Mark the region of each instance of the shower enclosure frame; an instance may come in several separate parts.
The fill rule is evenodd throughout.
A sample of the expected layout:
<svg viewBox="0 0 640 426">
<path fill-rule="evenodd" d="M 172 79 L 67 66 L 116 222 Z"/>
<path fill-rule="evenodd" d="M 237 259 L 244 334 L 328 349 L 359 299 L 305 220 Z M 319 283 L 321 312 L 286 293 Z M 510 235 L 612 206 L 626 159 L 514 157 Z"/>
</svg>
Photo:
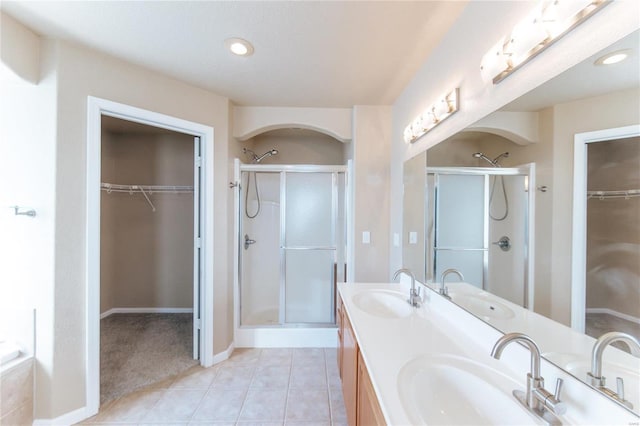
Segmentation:
<svg viewBox="0 0 640 426">
<path fill-rule="evenodd" d="M 524 176 L 528 195 L 525 220 L 524 263 L 524 307 L 532 311 L 534 307 L 535 272 L 533 267 L 534 263 L 535 221 L 535 193 L 536 189 L 535 174 L 535 163 L 529 163 L 516 167 L 426 167 L 426 175 L 435 174 L 433 201 L 434 199 L 433 213 L 434 211 L 433 237 L 428 236 L 429 225 L 425 226 L 425 239 L 426 243 L 425 250 L 428 257 L 425 262 L 425 275 L 426 281 L 437 279 L 436 274 L 436 267 L 437 251 L 453 249 L 438 248 L 434 245 L 437 240 L 437 230 L 435 214 L 437 207 L 438 194 L 439 188 L 438 175 L 463 175 L 484 176 L 484 217 L 489 218 L 490 176 Z M 483 291 L 488 278 L 489 262 L 489 220 L 484 220 L 483 243 L 484 249 L 461 249 L 461 251 L 473 250 L 478 251 L 483 250 Z M 425 219 L 428 223 L 428 218 L 431 211 L 429 204 L 430 197 L 427 177 L 425 191 Z"/>
<path fill-rule="evenodd" d="M 286 322 L 285 314 L 286 308 L 286 250 L 334 250 L 334 262 L 336 262 L 339 251 L 337 235 L 337 220 L 339 192 L 337 178 L 338 173 L 344 173 L 344 220 L 343 259 L 349 271 L 350 247 L 350 205 L 351 189 L 349 184 L 350 165 L 303 165 L 245 164 L 236 159 L 233 185 L 236 190 L 235 214 L 236 220 L 234 239 L 236 246 L 234 267 L 236 272 L 236 276 L 234 288 L 235 312 L 234 319 L 236 335 L 252 330 L 266 334 L 307 329 L 316 331 L 320 333 L 324 330 L 335 331 L 335 311 L 336 289 L 333 284 L 331 288 L 330 322 L 317 323 L 307 322 Z M 242 190 L 242 172 L 273 173 L 280 174 L 279 180 L 280 204 L 279 255 L 280 260 L 279 303 L 278 324 L 270 325 L 242 325 L 242 297 L 241 292 L 242 278 L 242 225 L 244 210 Z M 331 222 L 332 234 L 331 239 L 335 244 L 331 247 L 290 247 L 286 245 L 286 179 L 287 173 L 332 173 L 332 214 Z M 261 341 L 253 344 L 272 346 L 277 346 L 273 339 L 268 339 L 270 343 L 265 344 Z M 335 282 L 335 271 L 331 271 L 331 282 Z M 239 346 L 243 345 L 244 338 L 240 338 L 238 342 Z"/>
</svg>

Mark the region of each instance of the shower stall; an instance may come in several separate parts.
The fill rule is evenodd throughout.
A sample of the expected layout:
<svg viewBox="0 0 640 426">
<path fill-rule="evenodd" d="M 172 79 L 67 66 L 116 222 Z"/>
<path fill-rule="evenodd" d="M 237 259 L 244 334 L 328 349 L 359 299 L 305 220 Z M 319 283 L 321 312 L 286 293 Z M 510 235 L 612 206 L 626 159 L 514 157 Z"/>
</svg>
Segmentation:
<svg viewBox="0 0 640 426">
<path fill-rule="evenodd" d="M 239 188 L 237 193 L 238 273 L 236 300 L 237 331 L 255 344 L 264 344 L 261 330 L 288 329 L 331 329 L 335 327 L 336 284 L 346 279 L 346 166 L 282 165 L 242 164 L 236 163 Z M 266 345 L 277 345 L 272 341 Z"/>
<path fill-rule="evenodd" d="M 501 168 L 495 163 L 493 168 L 469 167 L 427 167 L 427 263 L 426 277 L 428 282 L 439 282 L 442 272 L 450 268 L 458 269 L 465 277 L 464 281 L 521 306 L 532 309 L 532 283 L 529 212 L 532 205 L 530 197 L 529 186 L 533 177 L 533 165 L 516 168 Z"/>
</svg>

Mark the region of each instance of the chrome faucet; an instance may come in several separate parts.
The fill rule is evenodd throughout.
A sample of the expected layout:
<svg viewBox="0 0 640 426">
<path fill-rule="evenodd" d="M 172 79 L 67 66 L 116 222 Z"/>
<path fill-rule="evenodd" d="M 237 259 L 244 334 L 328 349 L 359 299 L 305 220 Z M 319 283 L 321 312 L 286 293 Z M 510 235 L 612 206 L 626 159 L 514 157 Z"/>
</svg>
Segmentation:
<svg viewBox="0 0 640 426">
<path fill-rule="evenodd" d="M 526 335 L 521 333 L 508 333 L 503 336 L 497 341 L 492 350 L 491 354 L 494 358 L 499 359 L 505 347 L 512 342 L 521 342 L 528 348 L 531 354 L 531 370 L 527 375 L 527 382 L 526 393 L 519 390 L 514 390 L 513 394 L 520 403 L 527 407 L 529 411 L 553 425 L 557 425 L 561 424 L 559 420 L 556 416 L 566 413 L 566 404 L 560 400 L 560 394 L 562 386 L 562 379 L 557 379 L 555 392 L 553 395 L 544 388 L 544 378 L 540 376 L 540 359 L 541 357 L 539 348 L 533 339 Z"/>
<path fill-rule="evenodd" d="M 635 338 L 628 334 L 620 332 L 608 332 L 599 337 L 594 345 L 592 352 L 591 370 L 587 375 L 590 384 L 595 387 L 606 395 L 621 403 L 631 409 L 633 409 L 633 405 L 625 399 L 623 378 L 619 377 L 616 378 L 617 388 L 616 392 L 606 387 L 606 379 L 602 373 L 602 359 L 605 348 L 612 343 L 619 341 L 626 343 L 633 355 L 640 356 L 640 342 Z"/>
<path fill-rule="evenodd" d="M 410 276 L 411 280 L 411 287 L 408 300 L 407 301 L 411 306 L 416 307 L 420 307 L 422 300 L 420 294 L 420 288 L 416 289 L 415 282 L 415 277 L 413 273 L 409 269 L 405 268 L 401 268 L 394 273 L 393 280 L 397 279 L 401 273 L 405 273 Z"/>
<path fill-rule="evenodd" d="M 441 285 L 439 291 L 439 293 L 443 296 L 448 299 L 452 299 L 451 298 L 448 293 L 448 289 L 445 284 L 445 278 L 450 274 L 456 274 L 459 278 L 460 281 L 464 281 L 464 277 L 461 272 L 456 269 L 451 268 L 444 271 L 441 275 Z"/>
</svg>

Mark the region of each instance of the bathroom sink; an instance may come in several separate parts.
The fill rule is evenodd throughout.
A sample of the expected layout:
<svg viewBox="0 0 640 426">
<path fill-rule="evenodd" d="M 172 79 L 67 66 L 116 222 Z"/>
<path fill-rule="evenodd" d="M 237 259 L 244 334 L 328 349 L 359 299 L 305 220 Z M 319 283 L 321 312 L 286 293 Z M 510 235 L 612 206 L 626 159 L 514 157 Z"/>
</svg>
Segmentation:
<svg viewBox="0 0 640 426">
<path fill-rule="evenodd" d="M 450 296 L 452 301 L 467 310 L 473 314 L 486 320 L 496 319 L 503 320 L 513 318 L 515 315 L 514 311 L 502 303 L 497 301 L 490 295 L 486 293 L 473 294 L 450 292 Z"/>
<path fill-rule="evenodd" d="M 401 318 L 409 316 L 412 312 L 412 308 L 407 301 L 407 295 L 399 291 L 381 290 L 368 290 L 362 291 L 354 295 L 352 300 L 355 305 L 362 310 L 372 315 L 387 318 Z"/>
<path fill-rule="evenodd" d="M 503 373 L 476 361 L 451 355 L 424 355 L 410 361 L 402 367 L 398 376 L 398 386 L 400 397 L 411 424 L 448 425 L 519 425 L 540 423 L 512 396 L 513 389 L 524 389 L 524 384 L 519 383 Z"/>
<path fill-rule="evenodd" d="M 616 378 L 621 377 L 624 382 L 624 389 L 625 399 L 631 403 L 635 409 L 640 407 L 640 360 L 636 359 L 631 360 L 629 365 L 613 362 L 609 362 L 605 360 L 602 365 L 602 373 L 606 380 L 606 386 L 616 392 Z M 579 354 L 555 352 L 543 353 L 543 355 L 546 359 L 583 381 L 587 381 L 587 373 L 591 371 L 591 359 Z"/>
</svg>

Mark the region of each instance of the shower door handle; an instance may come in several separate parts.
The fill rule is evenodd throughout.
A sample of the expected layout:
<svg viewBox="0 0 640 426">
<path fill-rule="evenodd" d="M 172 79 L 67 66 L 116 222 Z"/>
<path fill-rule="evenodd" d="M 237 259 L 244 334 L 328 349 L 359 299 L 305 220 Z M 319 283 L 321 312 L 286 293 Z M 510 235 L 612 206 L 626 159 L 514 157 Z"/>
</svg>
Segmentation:
<svg viewBox="0 0 640 426">
<path fill-rule="evenodd" d="M 251 245 L 256 243 L 256 241 L 252 239 L 251 240 L 247 234 L 245 234 L 244 239 L 244 248 L 246 251 L 249 247 Z"/>
<path fill-rule="evenodd" d="M 502 236 L 497 242 L 493 242 L 492 244 L 497 245 L 503 251 L 509 251 L 511 247 L 511 243 L 510 239 L 506 236 Z"/>
</svg>

